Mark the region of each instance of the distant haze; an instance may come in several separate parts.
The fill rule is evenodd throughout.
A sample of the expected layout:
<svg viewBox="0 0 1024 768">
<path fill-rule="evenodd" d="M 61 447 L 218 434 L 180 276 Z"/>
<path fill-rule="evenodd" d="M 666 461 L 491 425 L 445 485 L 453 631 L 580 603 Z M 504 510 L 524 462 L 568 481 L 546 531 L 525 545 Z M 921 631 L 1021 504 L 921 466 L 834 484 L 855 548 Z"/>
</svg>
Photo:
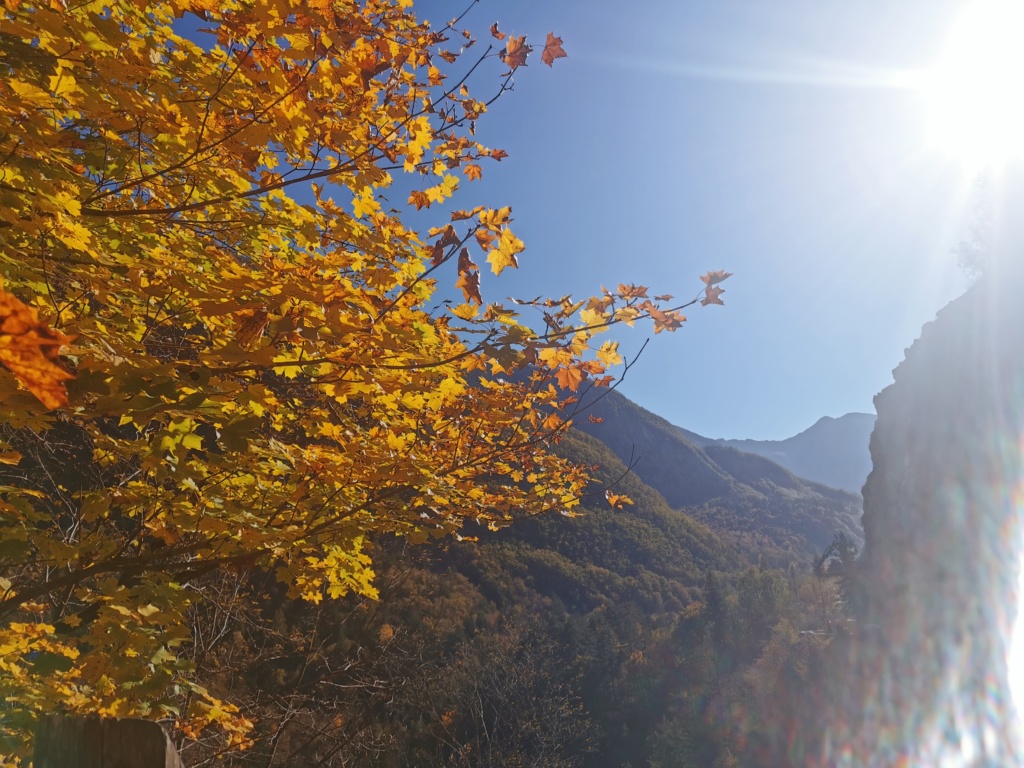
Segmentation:
<svg viewBox="0 0 1024 768">
<path fill-rule="evenodd" d="M 863 413 L 850 413 L 838 418 L 824 416 L 808 429 L 792 437 L 782 440 L 725 440 L 708 438 L 682 428 L 680 432 L 689 440 L 702 447 L 713 445 L 726 446 L 765 457 L 788 469 L 796 475 L 832 487 L 859 493 L 871 469 L 869 443 L 876 415 Z"/>
</svg>

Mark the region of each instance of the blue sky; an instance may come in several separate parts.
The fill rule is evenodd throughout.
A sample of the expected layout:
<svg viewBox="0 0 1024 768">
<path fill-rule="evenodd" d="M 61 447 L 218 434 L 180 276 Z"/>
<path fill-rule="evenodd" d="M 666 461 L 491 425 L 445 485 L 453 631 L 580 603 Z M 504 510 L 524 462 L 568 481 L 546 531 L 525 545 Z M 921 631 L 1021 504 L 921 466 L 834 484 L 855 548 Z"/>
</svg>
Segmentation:
<svg viewBox="0 0 1024 768">
<path fill-rule="evenodd" d="M 956 161 L 926 148 L 925 108 L 919 93 L 899 85 L 901 74 L 928 68 L 940 54 L 948 27 L 965 3 L 942 0 L 844 3 L 819 0 L 738 0 L 628 3 L 596 1 L 482 0 L 468 17 L 483 34 L 490 22 L 539 44 L 548 30 L 562 36 L 569 56 L 550 70 L 536 58 L 516 75 L 516 90 L 498 101 L 479 125 L 481 139 L 510 153 L 508 160 L 486 164 L 484 180 L 463 185 L 454 202 L 459 206 L 511 204 L 516 232 L 528 244 L 519 269 L 496 278 L 485 273 L 484 300 L 497 302 L 506 296 L 593 295 L 602 283 L 637 282 L 680 297 L 698 293 L 698 274 L 723 267 L 736 274 L 724 285 L 726 306 L 695 310 L 683 331 L 656 336 L 621 386 L 623 394 L 675 423 L 711 437 L 784 438 L 825 416 L 872 409 L 872 396 L 891 381 L 891 371 L 934 313 L 969 285 L 951 250 L 966 235 L 970 182 Z M 419 15 L 441 23 L 464 9 L 461 3 L 419 2 Z M 638 349 L 651 332 L 640 328 L 620 336 L 624 350 Z M 479 80 L 473 93 L 485 94 L 487 81 Z"/>
</svg>

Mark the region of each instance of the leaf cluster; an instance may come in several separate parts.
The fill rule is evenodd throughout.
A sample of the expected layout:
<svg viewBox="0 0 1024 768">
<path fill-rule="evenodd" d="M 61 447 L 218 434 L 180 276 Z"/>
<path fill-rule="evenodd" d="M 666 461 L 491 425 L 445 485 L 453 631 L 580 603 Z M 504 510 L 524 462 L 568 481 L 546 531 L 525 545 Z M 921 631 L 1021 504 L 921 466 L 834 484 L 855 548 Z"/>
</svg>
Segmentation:
<svg viewBox="0 0 1024 768">
<path fill-rule="evenodd" d="M 480 51 L 458 20 L 438 28 L 416 17 L 408 0 L 81 2 L 8 2 L 0 8 L 0 486 L 0 647 L 9 649 L 3 730 L 17 735 L 36 713 L 53 709 L 173 718 L 188 735 L 219 724 L 232 745 L 246 744 L 247 717 L 200 686 L 181 649 L 188 645 L 187 618 L 217 572 L 270 572 L 292 598 L 311 601 L 377 593 L 369 550 L 375 538 L 396 536 L 415 542 L 461 533 L 467 520 L 494 529 L 517 518 L 576 507 L 589 472 L 550 450 L 593 389 L 611 385 L 609 368 L 622 362 L 614 343 L 596 344 L 595 335 L 613 325 L 651 318 L 657 331 L 680 327 L 680 311 L 631 284 L 579 302 L 567 297 L 520 302 L 540 316 L 535 328 L 510 307 L 486 302 L 470 247 L 483 252 L 495 274 L 516 266 L 525 246 L 512 232 L 510 209 L 471 208 L 423 235 L 402 222 L 407 209 L 390 208 L 384 193 L 402 173 L 428 185 L 409 196 L 416 209 L 443 203 L 505 153 L 476 139 L 476 125 L 531 53 L 523 37 Z M 469 76 L 500 59 L 508 69 L 481 99 L 470 93 Z M 435 298 L 450 264 L 466 302 L 453 307 Z M 564 55 L 560 39 L 549 36 L 541 58 L 547 64 Z"/>
</svg>

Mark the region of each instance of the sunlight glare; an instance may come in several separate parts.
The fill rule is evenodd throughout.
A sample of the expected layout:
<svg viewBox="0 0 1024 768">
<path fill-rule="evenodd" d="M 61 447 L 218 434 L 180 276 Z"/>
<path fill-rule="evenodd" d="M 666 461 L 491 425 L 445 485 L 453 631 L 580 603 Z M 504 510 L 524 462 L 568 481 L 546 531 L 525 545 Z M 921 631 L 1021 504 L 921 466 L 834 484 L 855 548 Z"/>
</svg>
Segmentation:
<svg viewBox="0 0 1024 768">
<path fill-rule="evenodd" d="M 951 31 L 941 60 L 928 74 L 924 87 L 929 113 L 928 141 L 931 146 L 951 154 L 969 166 L 991 166 L 1024 156 L 1024 44 L 1024 3 L 1019 0 L 978 0 L 965 11 Z"/>
</svg>

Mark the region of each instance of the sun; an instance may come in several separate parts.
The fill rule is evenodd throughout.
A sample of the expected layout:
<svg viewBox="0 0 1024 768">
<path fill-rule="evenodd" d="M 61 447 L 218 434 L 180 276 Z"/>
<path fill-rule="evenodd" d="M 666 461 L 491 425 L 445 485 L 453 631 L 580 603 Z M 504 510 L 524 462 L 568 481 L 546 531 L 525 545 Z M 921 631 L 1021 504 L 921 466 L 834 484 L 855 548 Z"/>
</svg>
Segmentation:
<svg viewBox="0 0 1024 768">
<path fill-rule="evenodd" d="M 931 146 L 955 157 L 968 166 L 995 166 L 1014 160 L 1024 159 L 1024 3 L 1019 0 L 980 0 L 968 7 L 951 30 L 940 62 L 927 73 L 922 85 L 928 108 L 928 141 Z"/>
</svg>

